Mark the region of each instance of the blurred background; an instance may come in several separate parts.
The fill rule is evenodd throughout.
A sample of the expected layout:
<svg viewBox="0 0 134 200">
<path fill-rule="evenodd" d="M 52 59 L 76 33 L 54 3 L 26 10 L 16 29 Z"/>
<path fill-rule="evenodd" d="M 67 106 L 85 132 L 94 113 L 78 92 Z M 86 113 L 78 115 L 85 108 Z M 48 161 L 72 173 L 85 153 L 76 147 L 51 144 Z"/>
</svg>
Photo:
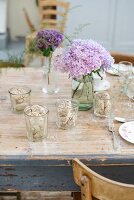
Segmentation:
<svg viewBox="0 0 134 200">
<path fill-rule="evenodd" d="M 134 16 L 134 0 L 62 0 L 62 1 L 71 3 L 68 11 L 67 20 L 65 26 L 64 34 L 70 37 L 75 38 L 91 38 L 99 42 L 105 46 L 108 50 L 112 51 L 116 51 L 128 53 L 134 53 L 134 28 L 133 24 Z M 11 54 L 24 52 L 25 46 L 25 40 L 26 36 L 32 32 L 29 25 L 32 25 L 36 31 L 40 29 L 40 11 L 38 3 L 38 0 L 0 0 L 0 60 L 5 60 Z"/>
</svg>

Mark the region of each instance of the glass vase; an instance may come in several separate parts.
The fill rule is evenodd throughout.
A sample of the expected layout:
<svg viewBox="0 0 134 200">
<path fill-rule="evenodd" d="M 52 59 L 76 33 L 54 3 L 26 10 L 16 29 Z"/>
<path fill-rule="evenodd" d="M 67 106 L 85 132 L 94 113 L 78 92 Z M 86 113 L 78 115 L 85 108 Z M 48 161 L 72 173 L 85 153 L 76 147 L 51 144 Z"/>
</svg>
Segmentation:
<svg viewBox="0 0 134 200">
<path fill-rule="evenodd" d="M 53 94 L 58 92 L 59 90 L 57 82 L 57 73 L 55 69 L 53 67 L 51 61 L 51 57 L 45 57 L 45 65 L 43 67 L 43 86 L 42 91 L 47 94 Z"/>
<path fill-rule="evenodd" d="M 83 79 L 79 80 L 73 79 L 72 84 L 72 98 L 77 99 L 79 102 L 79 110 L 84 111 L 88 110 L 93 107 L 94 90 L 93 81 L 93 77 L 91 76 L 84 76 Z"/>
</svg>

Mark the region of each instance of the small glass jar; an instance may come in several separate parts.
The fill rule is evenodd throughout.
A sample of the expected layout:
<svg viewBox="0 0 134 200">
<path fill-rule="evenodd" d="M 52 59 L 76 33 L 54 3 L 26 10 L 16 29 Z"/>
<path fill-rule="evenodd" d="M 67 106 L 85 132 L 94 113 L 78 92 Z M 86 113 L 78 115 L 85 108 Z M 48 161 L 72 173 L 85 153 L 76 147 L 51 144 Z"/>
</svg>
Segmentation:
<svg viewBox="0 0 134 200">
<path fill-rule="evenodd" d="M 14 87 L 9 90 L 10 97 L 11 103 L 11 107 L 13 111 L 18 112 L 22 112 L 25 108 L 26 107 L 30 104 L 30 97 L 31 89 L 27 87 L 23 86 L 24 87 Z"/>
<path fill-rule="evenodd" d="M 48 126 L 48 115 L 49 111 L 48 111 L 47 107 L 38 105 L 33 105 L 25 108 L 24 112 L 26 125 L 27 133 L 28 140 L 34 142 L 39 142 L 43 141 L 44 138 L 47 138 L 48 132 L 47 130 Z"/>
<path fill-rule="evenodd" d="M 111 104 L 110 97 L 109 93 L 103 91 L 101 92 L 96 92 L 94 95 L 94 113 L 96 116 L 103 117 L 107 117 L 111 111 Z"/>
<path fill-rule="evenodd" d="M 77 100 L 71 99 L 73 100 L 64 99 L 61 99 L 57 100 L 56 106 L 57 112 L 57 123 L 56 121 L 58 128 L 63 129 L 67 129 L 75 126 L 76 124 L 77 117 L 79 106 L 79 102 Z"/>
</svg>

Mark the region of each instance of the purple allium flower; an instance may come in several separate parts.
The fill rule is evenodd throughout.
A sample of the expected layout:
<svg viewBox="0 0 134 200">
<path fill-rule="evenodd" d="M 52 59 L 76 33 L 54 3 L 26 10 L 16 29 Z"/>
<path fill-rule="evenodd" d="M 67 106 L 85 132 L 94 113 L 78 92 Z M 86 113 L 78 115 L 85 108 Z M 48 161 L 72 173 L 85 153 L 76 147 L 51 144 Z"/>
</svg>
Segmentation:
<svg viewBox="0 0 134 200">
<path fill-rule="evenodd" d="M 61 44 L 63 40 L 63 36 L 59 31 L 55 30 L 48 30 L 44 29 L 44 30 L 39 31 L 36 36 L 36 44 L 38 49 L 43 52 L 43 51 L 49 49 L 47 48 L 51 48 L 52 51 L 56 50 L 54 49 L 56 48 Z"/>
<path fill-rule="evenodd" d="M 113 65 L 114 61 L 110 54 L 106 49 L 96 42 L 92 40 L 86 40 L 76 39 L 78 40 L 74 40 L 70 46 L 63 52 L 63 55 L 59 55 L 61 56 L 57 57 L 57 61 L 54 62 L 55 67 L 63 72 L 68 72 L 71 77 L 76 78 L 81 78 L 81 77 L 92 73 L 93 72 L 97 71 L 102 69 L 102 70 L 106 71 L 108 69 Z M 60 61 L 58 59 L 62 59 L 62 61 L 58 62 Z"/>
</svg>

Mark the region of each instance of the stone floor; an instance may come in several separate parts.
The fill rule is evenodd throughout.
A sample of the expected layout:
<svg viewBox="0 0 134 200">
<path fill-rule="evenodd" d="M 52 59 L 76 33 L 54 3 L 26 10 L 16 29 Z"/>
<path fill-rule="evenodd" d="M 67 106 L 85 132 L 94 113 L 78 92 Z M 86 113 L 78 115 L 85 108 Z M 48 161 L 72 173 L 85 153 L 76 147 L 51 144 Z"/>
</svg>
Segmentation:
<svg viewBox="0 0 134 200">
<path fill-rule="evenodd" d="M 23 40 L 18 40 L 16 41 L 12 41 L 9 43 L 8 44 L 6 48 L 2 49 L 0 49 L 0 61 L 8 61 L 12 58 L 10 57 L 16 58 L 20 58 L 20 56 L 23 60 L 24 62 L 25 56 L 25 41 Z M 38 57 L 33 57 L 35 58 L 31 59 L 29 66 L 35 67 L 39 66 L 40 67 L 42 66 L 41 61 L 42 60 Z"/>
<path fill-rule="evenodd" d="M 72 200 L 71 193 L 69 192 L 22 192 L 21 195 L 22 199 L 20 200 Z M 0 200 L 16 200 L 16 197 L 0 197 Z"/>
</svg>

